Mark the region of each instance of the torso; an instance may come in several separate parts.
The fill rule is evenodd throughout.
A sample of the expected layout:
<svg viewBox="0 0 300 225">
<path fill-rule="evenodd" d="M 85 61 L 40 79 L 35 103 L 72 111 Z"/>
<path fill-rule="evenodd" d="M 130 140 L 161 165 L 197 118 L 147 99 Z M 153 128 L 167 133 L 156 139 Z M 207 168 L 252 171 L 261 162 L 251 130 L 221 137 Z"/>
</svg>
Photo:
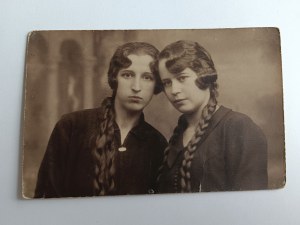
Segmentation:
<svg viewBox="0 0 300 225">
<path fill-rule="evenodd" d="M 73 113 L 64 117 L 59 123 L 59 127 L 54 130 L 64 130 L 67 135 L 63 139 L 64 144 L 69 149 L 64 149 L 64 152 L 60 151 L 55 156 L 51 155 L 51 157 L 56 157 L 59 164 L 52 169 L 48 165 L 47 157 L 44 163 L 48 171 L 42 173 L 46 177 L 40 177 L 39 183 L 42 188 L 44 182 L 46 185 L 55 185 L 54 189 L 60 193 L 55 194 L 49 192 L 47 196 L 47 190 L 39 190 L 40 193 L 46 192 L 46 197 L 57 197 L 51 195 L 73 196 L 94 196 L 93 184 L 95 165 L 89 146 L 91 130 L 95 125 L 98 109 L 93 109 L 84 111 Z M 143 194 L 154 191 L 151 189 L 156 189 L 156 179 L 157 171 L 161 163 L 164 149 L 167 143 L 165 139 L 161 134 L 142 119 L 139 125 L 129 131 L 122 146 L 126 147 L 126 151 L 117 151 L 121 144 L 121 136 L 120 131 L 116 124 L 115 129 L 114 142 L 116 146 L 115 161 L 116 168 L 115 181 L 116 186 L 114 195 L 125 194 Z M 49 142 L 52 147 L 58 149 L 61 142 L 56 140 L 56 135 Z"/>
<path fill-rule="evenodd" d="M 247 189 L 259 189 L 267 187 L 267 156 L 266 141 L 264 136 L 256 125 L 246 116 L 242 114 L 234 112 L 222 106 L 214 115 L 208 128 L 207 132 L 197 146 L 191 165 L 190 173 L 191 175 L 191 192 L 208 191 L 217 191 Z M 164 166 L 159 183 L 160 192 L 166 193 L 181 192 L 181 187 L 180 182 L 181 176 L 180 171 L 182 164 L 184 151 L 187 145 L 182 133 L 178 138 L 176 142 L 171 148 L 169 153 L 167 162 Z M 257 139 L 257 143 L 248 141 Z M 244 146 L 243 142 L 248 143 Z M 245 175 L 249 174 L 248 179 Z M 248 184 L 249 179 L 252 183 Z"/>
</svg>

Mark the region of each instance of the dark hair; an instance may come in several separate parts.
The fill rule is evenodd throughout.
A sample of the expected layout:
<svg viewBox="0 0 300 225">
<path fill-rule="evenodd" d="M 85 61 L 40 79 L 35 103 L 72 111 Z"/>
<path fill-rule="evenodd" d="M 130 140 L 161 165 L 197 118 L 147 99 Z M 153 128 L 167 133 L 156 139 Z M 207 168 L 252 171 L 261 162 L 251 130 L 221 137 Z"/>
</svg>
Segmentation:
<svg viewBox="0 0 300 225">
<path fill-rule="evenodd" d="M 114 180 L 115 170 L 115 152 L 116 152 L 114 140 L 114 124 L 115 120 L 114 99 L 117 88 L 117 82 L 116 78 L 119 72 L 122 68 L 126 68 L 130 66 L 132 62 L 126 57 L 131 54 L 135 54 L 139 55 L 145 54 L 149 55 L 153 58 L 153 62 L 149 65 L 152 73 L 154 74 L 156 80 L 156 84 L 154 92 L 156 94 L 162 90 L 161 82 L 158 74 L 157 61 L 159 52 L 155 47 L 147 43 L 141 42 L 133 42 L 131 43 L 127 43 L 117 48 L 110 62 L 108 73 L 108 82 L 113 91 L 113 96 L 105 99 L 102 103 L 98 117 L 98 122 L 96 125 L 96 133 L 93 134 L 91 140 L 92 148 L 92 155 L 94 162 L 94 179 L 93 181 L 94 195 L 101 195 L 114 194 L 115 190 L 115 184 Z"/>
<path fill-rule="evenodd" d="M 159 60 L 163 59 L 167 59 L 165 64 L 167 69 L 172 73 L 176 74 L 182 72 L 184 69 L 189 68 L 193 70 L 198 76 L 196 83 L 200 89 L 205 89 L 215 83 L 217 79 L 217 72 L 214 65 L 213 61 L 209 53 L 201 46 L 196 42 L 186 41 L 184 40 L 180 40 L 165 47 L 163 51 L 159 55 Z"/>
<path fill-rule="evenodd" d="M 166 59 L 165 65 L 169 72 L 172 73 L 177 74 L 183 71 L 184 69 L 189 68 L 195 72 L 198 77 L 195 83 L 202 90 L 209 88 L 210 92 L 210 98 L 207 104 L 203 109 L 202 113 L 196 128 L 194 136 L 192 137 L 184 151 L 182 163 L 180 170 L 180 176 L 181 192 L 191 192 L 190 170 L 193 157 L 197 147 L 197 145 L 202 138 L 206 131 L 212 116 L 216 108 L 217 104 L 217 73 L 212 59 L 209 53 L 201 46 L 196 42 L 181 40 L 166 46 L 159 56 L 159 60 Z M 159 173 L 161 173 L 167 160 L 167 157 L 171 147 L 175 142 L 183 128 L 183 116 L 178 120 L 178 124 L 173 133 L 168 146 L 165 150 L 163 164 L 160 168 Z M 159 181 L 160 176 L 158 178 Z"/>
<path fill-rule="evenodd" d="M 156 94 L 160 93 L 163 89 L 161 81 L 158 72 L 158 67 L 157 62 L 159 51 L 153 46 L 147 43 L 143 42 L 130 42 L 118 47 L 111 59 L 108 72 L 108 82 L 110 87 L 115 91 L 117 88 L 117 82 L 116 78 L 118 74 L 121 69 L 129 67 L 132 63 L 128 57 L 128 55 L 133 54 L 141 55 L 145 54 L 150 56 L 154 59 L 153 60 L 150 64 L 150 69 L 153 74 L 155 78 L 155 85 L 154 94 Z"/>
</svg>

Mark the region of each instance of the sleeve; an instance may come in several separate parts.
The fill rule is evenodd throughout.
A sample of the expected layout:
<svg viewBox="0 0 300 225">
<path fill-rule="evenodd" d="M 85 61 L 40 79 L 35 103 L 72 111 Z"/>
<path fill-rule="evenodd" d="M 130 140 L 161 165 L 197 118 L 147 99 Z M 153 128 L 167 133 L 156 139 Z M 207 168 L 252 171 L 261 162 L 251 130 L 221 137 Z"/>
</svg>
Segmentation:
<svg viewBox="0 0 300 225">
<path fill-rule="evenodd" d="M 63 183 L 65 171 L 67 153 L 70 139 L 71 129 L 71 121 L 63 117 L 55 126 L 50 137 L 45 154 L 40 167 L 35 191 L 35 198 L 42 198 L 61 197 L 63 193 Z"/>
<path fill-rule="evenodd" d="M 227 176 L 229 179 L 229 189 L 234 190 L 245 190 L 266 189 L 268 186 L 267 163 L 267 141 L 262 131 L 251 119 L 246 116 L 239 116 L 228 123 L 225 144 L 225 159 L 227 171 Z"/>
</svg>

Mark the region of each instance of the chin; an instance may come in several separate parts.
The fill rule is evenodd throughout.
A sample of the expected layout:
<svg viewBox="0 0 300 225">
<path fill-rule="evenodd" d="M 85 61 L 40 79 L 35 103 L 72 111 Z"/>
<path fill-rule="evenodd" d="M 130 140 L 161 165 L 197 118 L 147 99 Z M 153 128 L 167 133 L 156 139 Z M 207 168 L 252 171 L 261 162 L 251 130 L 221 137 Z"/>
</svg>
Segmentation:
<svg viewBox="0 0 300 225">
<path fill-rule="evenodd" d="M 188 107 L 187 107 L 181 106 L 183 107 L 177 107 L 176 109 L 180 112 L 184 114 L 189 114 L 194 112 L 194 110 Z"/>
<path fill-rule="evenodd" d="M 129 111 L 135 112 L 142 111 L 144 109 L 144 105 L 132 103 L 131 103 L 127 105 L 126 109 Z"/>
</svg>

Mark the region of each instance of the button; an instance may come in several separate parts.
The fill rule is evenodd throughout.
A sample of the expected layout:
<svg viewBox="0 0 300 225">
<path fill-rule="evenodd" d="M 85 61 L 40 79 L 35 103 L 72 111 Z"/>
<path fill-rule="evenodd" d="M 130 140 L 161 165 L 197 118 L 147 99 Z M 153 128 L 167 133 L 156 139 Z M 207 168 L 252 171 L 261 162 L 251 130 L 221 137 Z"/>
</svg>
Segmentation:
<svg viewBox="0 0 300 225">
<path fill-rule="evenodd" d="M 153 189 L 148 189 L 148 194 L 154 194 L 155 193 Z"/>
</svg>

